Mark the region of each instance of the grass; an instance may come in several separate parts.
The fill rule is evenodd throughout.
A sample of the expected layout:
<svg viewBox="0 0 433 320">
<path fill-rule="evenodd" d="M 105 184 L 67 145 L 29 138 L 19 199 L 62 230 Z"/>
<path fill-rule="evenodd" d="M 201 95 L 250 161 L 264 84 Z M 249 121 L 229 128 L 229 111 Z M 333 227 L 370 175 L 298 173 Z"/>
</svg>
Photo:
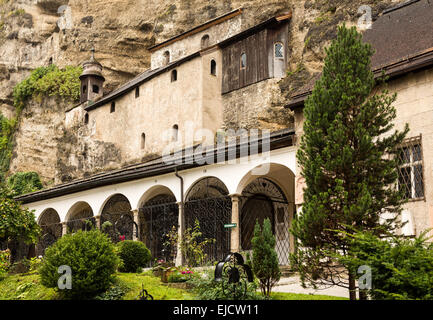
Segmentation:
<svg viewBox="0 0 433 320">
<path fill-rule="evenodd" d="M 116 285 L 122 288 L 126 293 L 123 297 L 124 300 L 135 300 L 140 293 L 142 286 L 153 296 L 155 300 L 194 300 L 194 294 L 189 290 L 174 288 L 162 283 L 160 278 L 153 276 L 151 272 L 140 273 L 142 274 L 129 273 L 116 273 Z M 9 275 L 0 281 L 0 300 L 60 300 L 62 296 L 53 289 L 44 287 L 40 282 L 40 278 L 38 273 L 34 272 L 29 274 Z M 321 295 L 300 294 L 275 292 L 271 294 L 271 300 L 349 300 L 345 298 Z"/>
</svg>

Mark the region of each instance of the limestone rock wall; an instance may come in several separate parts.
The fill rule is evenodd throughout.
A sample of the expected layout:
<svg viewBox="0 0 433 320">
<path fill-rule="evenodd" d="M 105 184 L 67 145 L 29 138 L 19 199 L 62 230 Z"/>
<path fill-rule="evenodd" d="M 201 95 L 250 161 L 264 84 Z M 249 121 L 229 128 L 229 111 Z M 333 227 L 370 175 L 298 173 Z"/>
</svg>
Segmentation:
<svg viewBox="0 0 433 320">
<path fill-rule="evenodd" d="M 286 114 L 281 108 L 289 95 L 320 71 L 324 54 L 323 49 L 335 35 L 335 27 L 341 23 L 354 24 L 359 16 L 357 12 L 359 5 L 372 5 L 374 15 L 399 0 L 225 0 L 212 2 L 201 0 L 160 0 L 156 1 L 140 0 L 0 0 L 0 112 L 9 117 L 14 115 L 12 96 L 13 87 L 37 67 L 54 63 L 59 66 L 78 65 L 88 59 L 90 47 L 95 46 L 97 59 L 104 65 L 104 75 L 107 79 L 104 91 L 108 92 L 150 67 L 150 54 L 146 48 L 170 38 L 208 20 L 243 6 L 241 29 L 245 29 L 278 14 L 292 9 L 293 13 L 289 35 L 289 61 L 288 76 L 279 81 L 272 81 L 261 85 L 267 88 L 256 88 L 265 91 L 266 103 L 240 114 L 227 114 L 225 127 L 250 127 L 257 124 L 262 127 L 276 129 L 284 126 Z M 113 144 L 108 146 L 102 142 L 86 141 L 85 133 L 76 128 L 65 129 L 65 109 L 70 108 L 71 104 L 61 102 L 47 109 L 44 104 L 35 102 L 25 110 L 16 135 L 16 145 L 10 171 L 39 170 L 45 182 L 62 182 L 97 171 L 126 164 L 127 159 L 122 160 L 122 156 Z M 247 93 L 255 88 L 249 88 L 230 97 L 234 103 L 241 104 Z M 250 121 L 244 115 L 258 115 Z"/>
</svg>

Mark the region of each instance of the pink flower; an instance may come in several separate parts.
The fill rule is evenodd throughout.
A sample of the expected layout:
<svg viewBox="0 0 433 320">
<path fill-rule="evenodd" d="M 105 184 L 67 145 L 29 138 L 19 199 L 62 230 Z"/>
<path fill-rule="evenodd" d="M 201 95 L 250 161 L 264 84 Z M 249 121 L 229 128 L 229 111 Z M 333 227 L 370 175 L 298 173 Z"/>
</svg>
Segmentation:
<svg viewBox="0 0 433 320">
<path fill-rule="evenodd" d="M 125 241 L 126 237 L 127 236 L 121 235 L 119 237 L 120 242 L 121 241 Z"/>
</svg>

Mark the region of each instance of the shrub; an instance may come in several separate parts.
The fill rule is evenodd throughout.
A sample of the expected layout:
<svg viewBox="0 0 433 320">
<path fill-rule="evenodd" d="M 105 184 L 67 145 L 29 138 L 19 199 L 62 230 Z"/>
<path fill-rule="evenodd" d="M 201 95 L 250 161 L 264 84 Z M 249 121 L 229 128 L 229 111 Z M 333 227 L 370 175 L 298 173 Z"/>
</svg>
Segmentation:
<svg viewBox="0 0 433 320">
<path fill-rule="evenodd" d="M 9 269 L 9 273 L 12 274 L 21 274 L 28 273 L 30 270 L 30 260 L 29 260 L 25 258 L 13 263 Z"/>
<path fill-rule="evenodd" d="M 257 220 L 254 231 L 254 236 L 252 240 L 252 264 L 254 273 L 259 280 L 262 293 L 268 298 L 269 298 L 272 288 L 279 280 L 281 275 L 279 268 L 278 256 L 275 250 L 275 238 L 273 234 L 270 220 L 266 218 L 263 224 L 263 230 Z"/>
<path fill-rule="evenodd" d="M 38 257 L 34 257 L 30 259 L 30 270 L 28 271 L 36 271 L 41 267 L 43 263 L 43 259 Z"/>
<path fill-rule="evenodd" d="M 366 292 L 372 299 L 383 300 L 414 299 L 433 300 L 433 243 L 427 242 L 426 233 L 414 239 L 402 239 L 397 237 L 393 237 L 385 240 L 377 237 L 368 232 L 361 232 L 353 235 L 353 248 L 349 257 L 342 259 L 342 263 L 351 268 L 355 274 L 361 265 L 365 265 L 371 267 L 372 284 L 372 288 Z"/>
<path fill-rule="evenodd" d="M 43 264 L 40 270 L 41 282 L 44 286 L 51 288 L 57 288 L 60 275 L 57 268 L 64 265 L 70 267 L 72 272 L 72 289 L 64 291 L 65 295 L 74 298 L 89 298 L 108 289 L 112 283 L 113 277 L 119 263 L 119 259 L 115 252 L 115 247 L 106 235 L 97 230 L 93 230 L 86 232 L 80 230 L 74 234 L 68 234 L 59 239 L 57 242 L 46 250 Z"/>
<path fill-rule="evenodd" d="M 119 271 L 132 273 L 137 272 L 141 272 L 141 269 L 145 267 L 149 263 L 151 259 L 151 255 L 150 251 L 144 243 L 137 241 L 127 240 L 118 243 L 118 254 L 123 263 L 123 264 L 119 269 Z"/>
<path fill-rule="evenodd" d="M 13 190 L 15 197 L 20 195 L 37 191 L 43 188 L 39 175 L 35 172 L 17 172 L 7 178 L 7 184 L 9 188 Z"/>
<path fill-rule="evenodd" d="M 0 251 L 0 280 L 4 277 L 8 270 L 10 266 L 10 250 L 6 249 L 8 250 Z"/>
<path fill-rule="evenodd" d="M 193 286 L 193 291 L 196 295 L 196 299 L 201 300 L 233 300 L 234 298 L 232 293 L 227 290 L 223 290 L 222 282 L 214 281 L 214 270 L 209 270 L 204 272 L 199 276 L 191 277 L 193 278 L 187 282 Z M 258 300 L 262 299 L 260 295 L 256 291 L 258 287 L 256 282 L 247 283 L 246 295 L 241 299 L 246 300 Z"/>
</svg>

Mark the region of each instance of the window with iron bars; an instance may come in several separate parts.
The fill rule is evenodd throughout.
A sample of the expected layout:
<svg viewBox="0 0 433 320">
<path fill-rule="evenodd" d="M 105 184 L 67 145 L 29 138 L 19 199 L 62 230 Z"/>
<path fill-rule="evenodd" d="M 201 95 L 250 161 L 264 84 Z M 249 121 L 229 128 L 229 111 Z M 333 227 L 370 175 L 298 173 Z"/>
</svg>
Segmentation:
<svg viewBox="0 0 433 320">
<path fill-rule="evenodd" d="M 403 190 L 404 196 L 408 199 L 413 200 L 424 199 L 425 196 L 424 191 L 423 159 L 422 151 L 421 136 L 411 138 L 405 141 L 398 151 L 398 156 L 400 161 L 398 184 L 399 190 Z"/>
</svg>

